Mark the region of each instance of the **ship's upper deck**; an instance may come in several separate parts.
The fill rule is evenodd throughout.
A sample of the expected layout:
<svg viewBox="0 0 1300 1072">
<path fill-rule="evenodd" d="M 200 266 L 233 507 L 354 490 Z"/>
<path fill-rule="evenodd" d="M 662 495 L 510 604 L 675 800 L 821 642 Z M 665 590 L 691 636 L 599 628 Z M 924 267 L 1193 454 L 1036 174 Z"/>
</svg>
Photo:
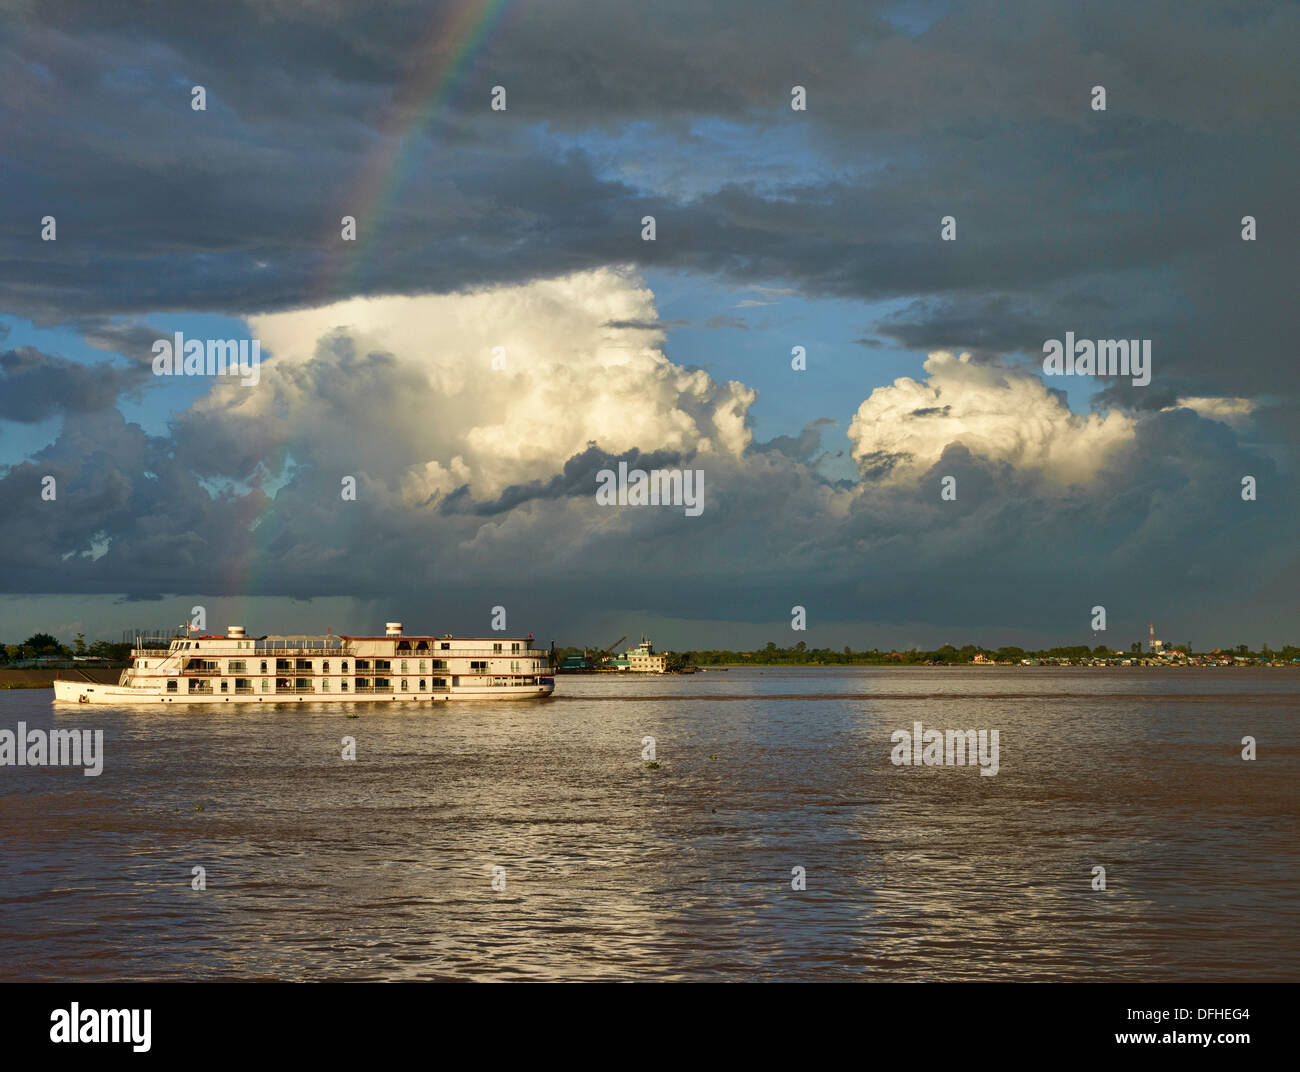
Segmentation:
<svg viewBox="0 0 1300 1072">
<path fill-rule="evenodd" d="M 166 648 L 158 647 L 155 642 L 132 649 L 132 658 L 158 658 L 182 654 L 187 657 L 248 654 L 252 655 L 355 656 L 432 657 L 509 656 L 542 657 L 548 652 L 533 647 L 534 636 L 518 637 L 458 637 L 447 634 L 440 636 L 409 636 L 391 631 L 382 636 L 314 635 L 267 635 L 248 638 L 241 627 L 232 627 L 226 635 L 196 635 L 172 638 Z"/>
</svg>

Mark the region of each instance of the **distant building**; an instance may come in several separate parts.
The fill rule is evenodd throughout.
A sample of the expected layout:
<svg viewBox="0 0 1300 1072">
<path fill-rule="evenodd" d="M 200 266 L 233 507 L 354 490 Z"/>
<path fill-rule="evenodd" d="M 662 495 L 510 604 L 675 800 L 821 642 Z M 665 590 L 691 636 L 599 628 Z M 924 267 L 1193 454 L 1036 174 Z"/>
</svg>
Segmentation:
<svg viewBox="0 0 1300 1072">
<path fill-rule="evenodd" d="M 666 654 L 654 652 L 653 645 L 647 638 L 643 637 L 640 644 L 635 648 L 625 651 L 626 669 L 632 672 L 651 673 L 665 673 L 667 668 L 667 659 Z"/>
</svg>

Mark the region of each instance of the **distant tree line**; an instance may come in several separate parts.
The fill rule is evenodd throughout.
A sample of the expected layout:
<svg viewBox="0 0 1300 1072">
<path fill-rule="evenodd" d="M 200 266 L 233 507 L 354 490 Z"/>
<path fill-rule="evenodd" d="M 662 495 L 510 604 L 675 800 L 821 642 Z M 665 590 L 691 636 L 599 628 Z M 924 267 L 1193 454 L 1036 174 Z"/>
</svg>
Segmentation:
<svg viewBox="0 0 1300 1072">
<path fill-rule="evenodd" d="M 979 654 L 987 661 L 1018 662 L 1024 659 L 1059 659 L 1078 660 L 1143 656 L 1142 644 L 1135 642 L 1124 656 L 1116 655 L 1116 649 L 1105 645 L 1090 647 L 1086 645 L 1064 646 L 1041 649 L 1026 649 L 1016 646 L 1006 646 L 995 649 L 976 645 L 967 645 L 960 648 L 948 644 L 936 649 L 881 650 L 877 648 L 855 651 L 846 646 L 839 650 L 827 648 L 810 648 L 802 641 L 789 648 L 781 648 L 771 641 L 764 648 L 750 652 L 726 650 L 705 650 L 680 653 L 683 660 L 696 665 L 738 664 L 785 665 L 887 665 L 972 664 Z M 1300 656 L 1300 648 L 1289 645 L 1276 652 L 1266 646 L 1259 653 L 1251 652 L 1245 644 L 1234 649 L 1224 649 L 1224 653 L 1247 657 L 1289 660 Z M 1185 654 L 1194 655 L 1190 644 L 1176 647 Z"/>
<path fill-rule="evenodd" d="M 124 662 L 129 661 L 132 644 L 97 641 L 87 645 L 83 634 L 79 633 L 71 646 L 60 643 L 54 636 L 44 632 L 34 634 L 21 643 L 13 644 L 0 644 L 0 665 L 42 658 L 69 659 L 76 655 L 113 662 Z"/>
<path fill-rule="evenodd" d="M 846 645 L 842 649 L 810 648 L 801 640 L 792 647 L 782 648 L 770 641 L 761 649 L 742 651 L 722 649 L 699 650 L 669 653 L 669 669 L 684 665 L 704 666 L 730 664 L 779 665 L 955 665 L 974 663 L 978 654 L 986 661 L 1019 663 L 1023 659 L 1046 660 L 1077 660 L 1149 657 L 1140 642 L 1134 642 L 1123 655 L 1117 655 L 1115 648 L 1105 645 L 1081 645 L 1034 649 L 1011 646 L 995 648 L 969 644 L 959 648 L 949 644 L 930 650 L 912 648 L 905 650 L 877 649 L 855 651 Z M 1278 650 L 1265 645 L 1257 652 L 1243 644 L 1221 650 L 1221 654 L 1239 657 L 1289 661 L 1300 657 L 1300 648 L 1290 644 Z M 583 655 L 583 648 L 556 648 L 558 661 L 569 655 Z M 1190 655 L 1210 653 L 1193 651 L 1190 643 L 1165 646 Z"/>
</svg>

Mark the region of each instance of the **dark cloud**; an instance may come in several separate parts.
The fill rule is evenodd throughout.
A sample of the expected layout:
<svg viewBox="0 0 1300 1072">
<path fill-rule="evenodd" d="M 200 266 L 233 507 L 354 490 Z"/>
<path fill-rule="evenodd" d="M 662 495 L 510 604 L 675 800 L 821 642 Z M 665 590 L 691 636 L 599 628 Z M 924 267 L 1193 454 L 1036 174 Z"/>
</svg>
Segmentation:
<svg viewBox="0 0 1300 1072">
<path fill-rule="evenodd" d="M 1290 284 L 1298 221 L 1290 207 L 1300 80 L 1288 46 L 1300 25 L 1296 8 L 1193 3 L 1171 5 L 960 4 L 919 35 L 899 28 L 895 4 L 710 4 L 668 3 L 631 15 L 592 0 L 512 9 L 436 111 L 430 113 L 455 5 L 374 5 L 343 0 L 330 4 L 11 4 L 11 34 L 2 50 L 8 207 L 0 226 L 0 270 L 12 310 L 45 321 L 166 309 L 248 312 L 317 303 L 354 293 L 418 293 L 526 280 L 619 261 L 723 275 L 737 282 L 785 281 L 807 295 L 918 301 L 876 329 L 908 346 L 1028 352 L 1059 332 L 1154 339 L 1160 376 L 1181 379 L 1201 393 L 1257 394 L 1271 388 L 1290 363 Z M 691 124 L 713 116 L 762 132 L 808 132 L 796 166 L 808 180 L 775 188 L 738 177 L 701 193 L 650 193 L 609 177 L 588 153 L 541 150 L 533 131 L 614 134 L 645 120 L 693 166 L 707 167 L 711 145 Z M 339 242 L 339 217 L 359 213 L 360 243 Z M 47 212 L 59 217 L 59 242 L 40 243 L 38 221 Z M 808 112 L 789 111 L 790 85 L 808 86 Z M 781 162 L 764 156 L 756 138 L 749 160 L 756 176 Z M 509 88 L 507 113 L 486 108 L 493 84 Z M 189 110 L 189 85 L 208 88 L 209 111 Z M 659 219 L 658 242 L 639 241 L 643 213 Z M 958 241 L 939 242 L 939 217 L 957 217 Z M 1240 218 L 1258 217 L 1259 241 L 1240 241 Z M 1087 107 L 1094 84 L 1107 86 L 1107 112 Z M 415 130 L 400 146 L 386 133 Z"/>
<path fill-rule="evenodd" d="M 690 464 L 692 455 L 666 451 L 645 452 L 634 450 L 621 455 L 612 455 L 593 442 L 588 449 L 566 461 L 560 474 L 548 481 L 534 481 L 527 484 L 511 485 L 492 501 L 476 502 L 467 486 L 462 486 L 441 500 L 438 510 L 448 514 L 465 514 L 488 517 L 504 513 L 530 501 L 561 498 L 592 497 L 599 484 L 598 475 L 602 470 L 619 471 L 620 463 L 626 464 L 628 471 L 638 468 L 647 472 L 657 469 L 679 468 Z"/>
<path fill-rule="evenodd" d="M 125 368 L 107 361 L 89 365 L 46 354 L 32 347 L 21 347 L 0 353 L 0 419 L 24 423 L 35 423 L 57 414 L 82 414 L 112 408 L 123 392 L 138 391 L 146 381 L 146 370 L 139 368 Z"/>
</svg>

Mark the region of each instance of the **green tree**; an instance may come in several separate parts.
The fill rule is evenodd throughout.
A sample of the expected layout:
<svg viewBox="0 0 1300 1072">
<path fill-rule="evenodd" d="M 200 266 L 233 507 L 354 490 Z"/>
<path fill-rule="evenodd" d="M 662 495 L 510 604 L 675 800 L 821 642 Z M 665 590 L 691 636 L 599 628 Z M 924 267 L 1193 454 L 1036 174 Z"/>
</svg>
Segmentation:
<svg viewBox="0 0 1300 1072">
<path fill-rule="evenodd" d="M 24 642 L 23 646 L 31 651 L 35 657 L 60 654 L 62 650 L 56 638 L 46 633 L 37 633 L 30 637 Z"/>
</svg>

